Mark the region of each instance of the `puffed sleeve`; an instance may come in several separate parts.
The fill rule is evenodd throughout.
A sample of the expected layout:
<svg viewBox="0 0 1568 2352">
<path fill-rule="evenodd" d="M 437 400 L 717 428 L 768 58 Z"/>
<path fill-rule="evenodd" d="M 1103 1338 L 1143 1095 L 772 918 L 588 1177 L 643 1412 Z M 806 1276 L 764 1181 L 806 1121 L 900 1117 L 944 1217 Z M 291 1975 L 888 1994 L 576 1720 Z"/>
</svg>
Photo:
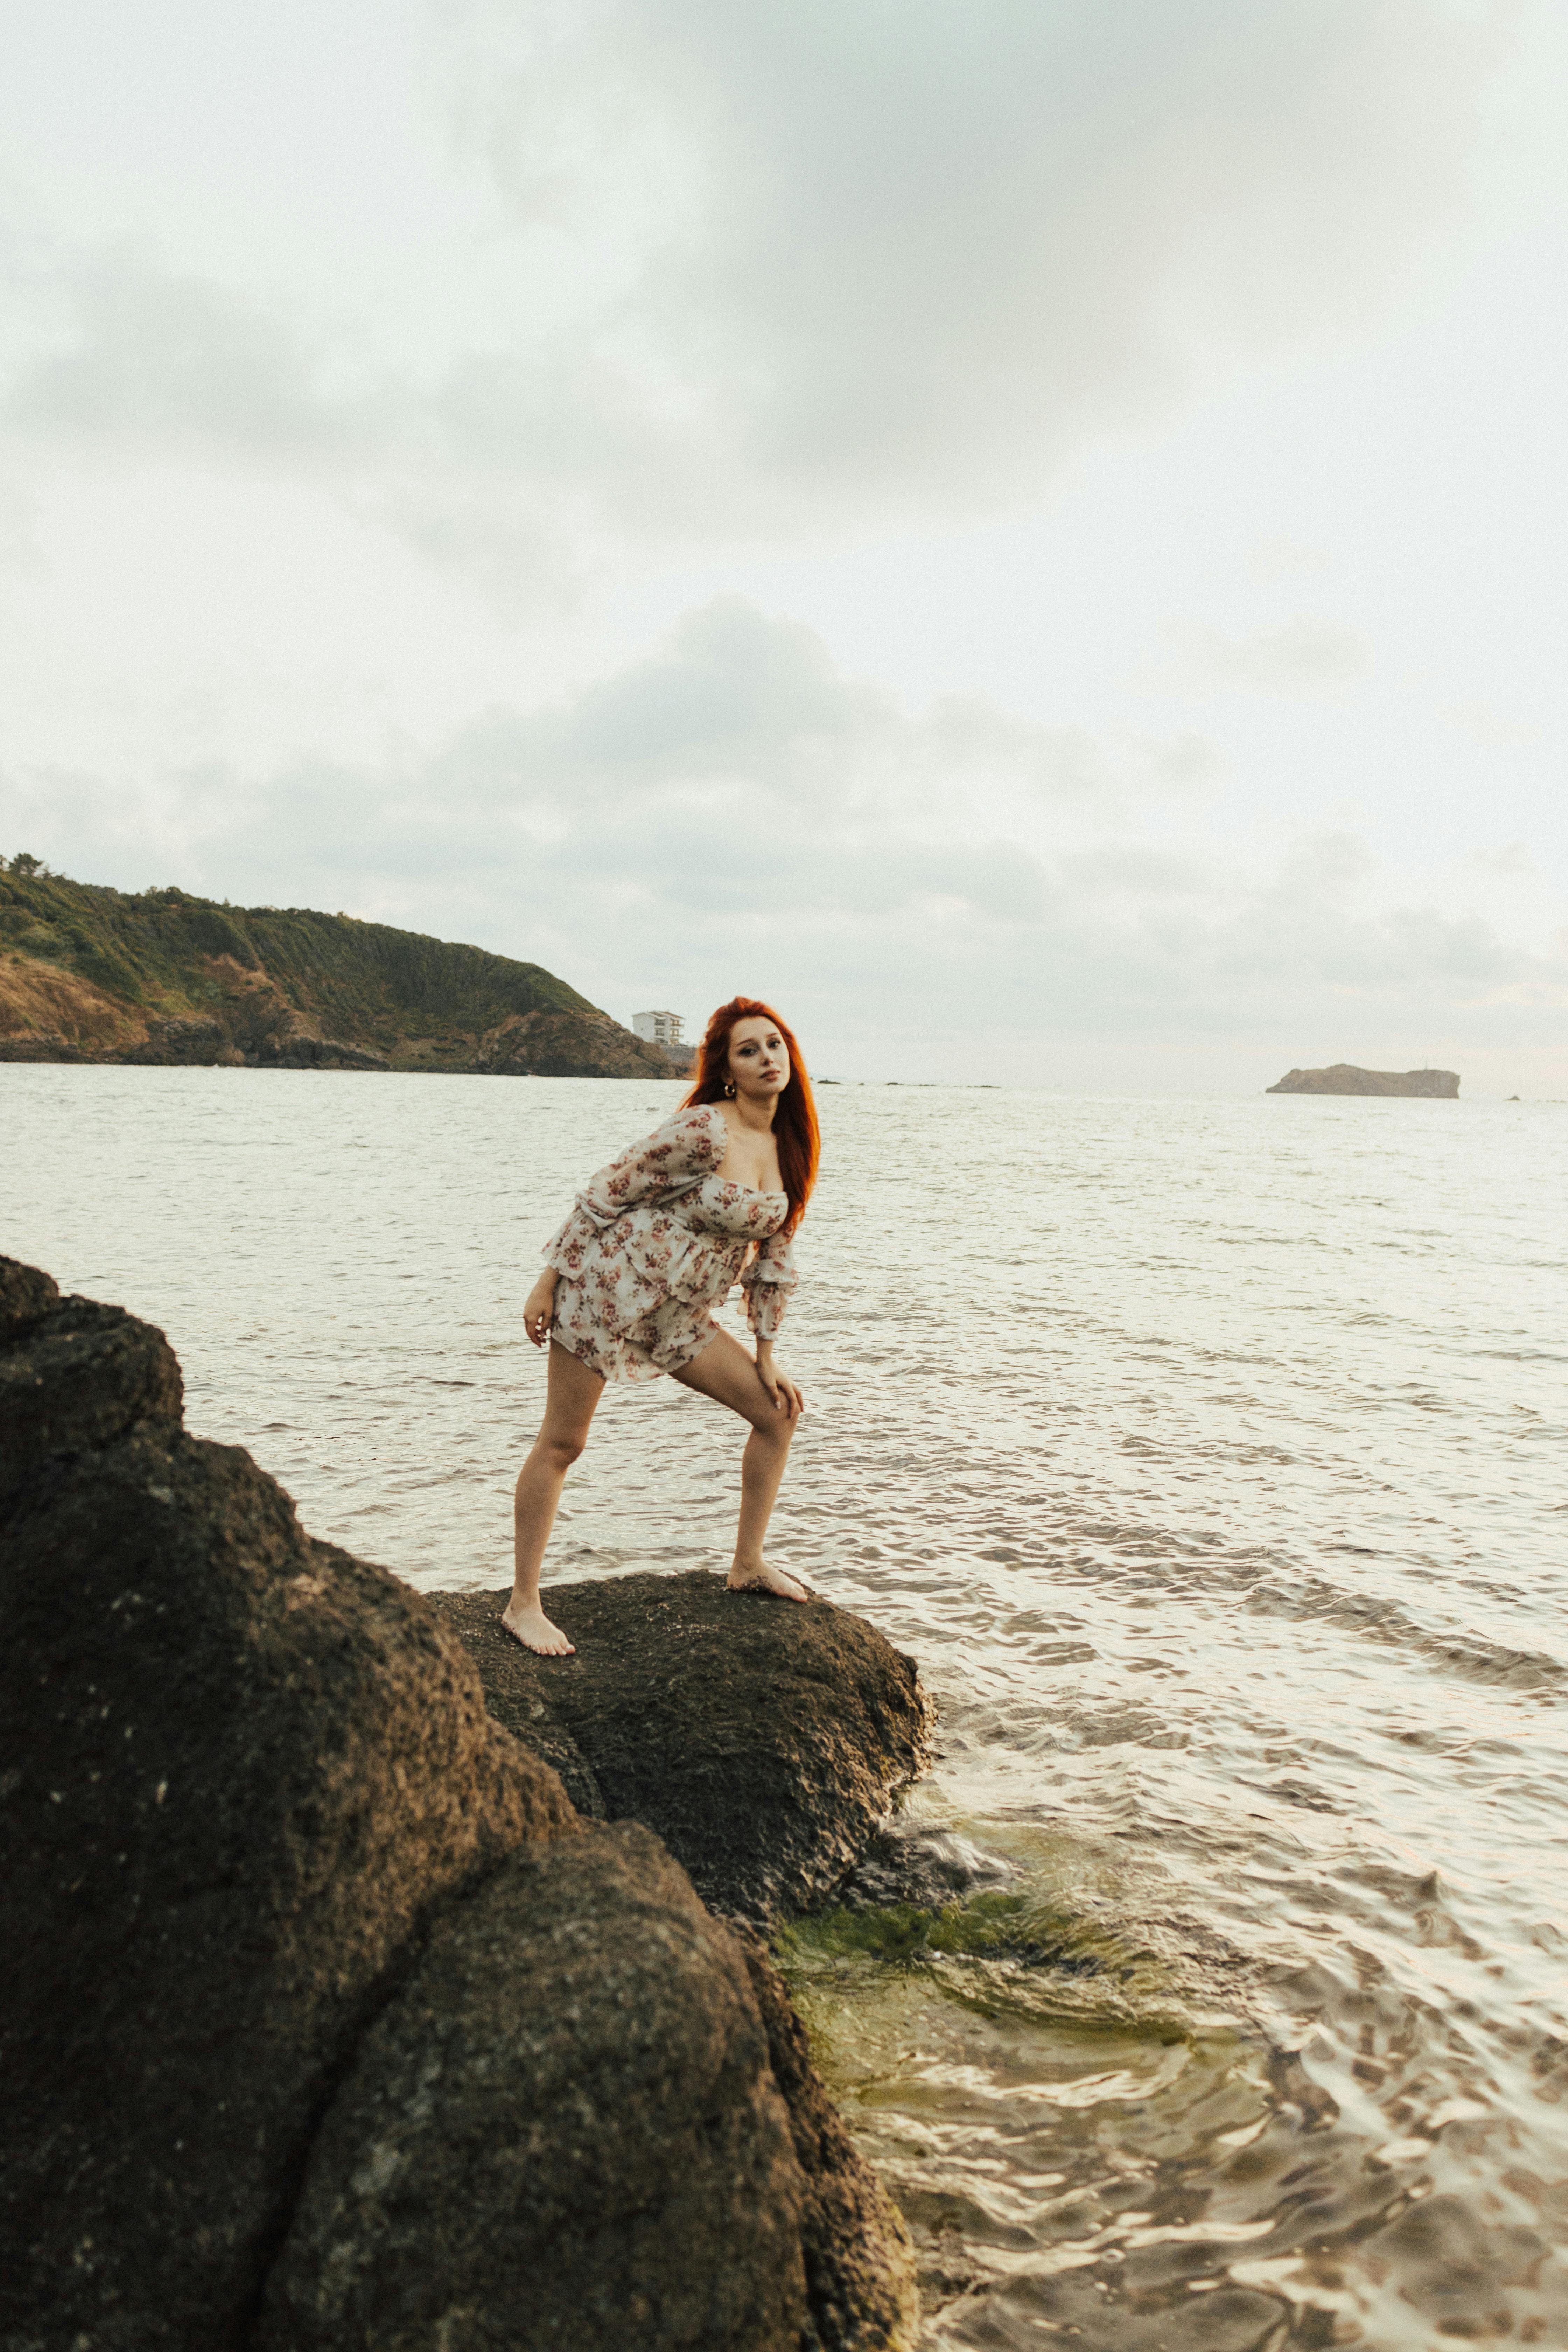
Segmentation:
<svg viewBox="0 0 1568 2352">
<path fill-rule="evenodd" d="M 773 1339 L 783 1321 L 786 1303 L 797 1282 L 791 1238 L 777 1233 L 761 1244 L 741 1276 L 749 1323 L 757 1339 Z"/>
<path fill-rule="evenodd" d="M 577 1197 L 573 1211 L 544 1247 L 544 1261 L 564 1277 L 573 1278 L 581 1271 L 583 1254 L 598 1232 L 614 1223 L 630 1206 L 644 1200 L 666 1198 L 689 1189 L 717 1168 L 727 1145 L 710 1105 L 687 1108 L 595 1173 Z"/>
</svg>

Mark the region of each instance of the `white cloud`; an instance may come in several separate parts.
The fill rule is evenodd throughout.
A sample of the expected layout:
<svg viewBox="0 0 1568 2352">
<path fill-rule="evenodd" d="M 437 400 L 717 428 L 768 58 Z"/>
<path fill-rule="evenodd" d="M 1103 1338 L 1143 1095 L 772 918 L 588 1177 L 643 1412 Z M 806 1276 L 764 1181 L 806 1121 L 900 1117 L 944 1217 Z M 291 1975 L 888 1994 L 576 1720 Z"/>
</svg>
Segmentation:
<svg viewBox="0 0 1568 2352">
<path fill-rule="evenodd" d="M 0 798 L 4 835 L 86 876 L 140 886 L 175 871 L 185 884 L 240 901 L 316 903 L 439 930 L 544 963 L 616 1012 L 648 989 L 695 1013 L 740 985 L 784 998 L 840 1069 L 880 1035 L 902 1076 L 1019 1073 L 1019 1034 L 1034 1034 L 1028 1072 L 1047 1080 L 1064 1055 L 1090 1041 L 1229 1038 L 1231 1050 L 1300 1059 L 1302 1032 L 1400 1034 L 1442 1022 L 1478 1041 L 1549 1042 L 1568 970 L 1520 950 L 1480 918 L 1379 898 L 1387 879 L 1364 840 L 1345 833 L 1310 836 L 1281 859 L 1246 859 L 1195 825 L 1175 843 L 1158 835 L 1187 801 L 1124 788 L 1115 744 L 1075 741 L 1065 761 L 1050 733 L 984 707 L 913 712 L 838 670 L 811 632 L 730 601 L 693 613 L 658 653 L 542 709 L 493 711 L 433 748 L 381 769 L 308 761 L 269 775 L 174 774 L 132 807 L 108 782 L 12 780 Z"/>
<path fill-rule="evenodd" d="M 1166 402 L 1189 380 L 1193 342 L 1206 336 L 1246 348 L 1308 338 L 1373 299 L 1455 194 L 1479 78 L 1494 45 L 1482 26 L 1414 0 L 1343 0 L 1259 9 L 1249 0 L 1201 0 L 1178 11 L 1122 2 L 1088 12 L 1003 0 L 961 11 L 936 0 L 846 11 L 815 4 L 750 13 L 688 0 L 657 13 L 614 0 L 592 10 L 489 5 L 476 12 L 474 108 L 520 218 L 601 241 L 643 227 L 633 291 L 614 304 L 599 349 L 601 383 L 635 382 L 674 440 L 694 431 L 720 466 L 851 498 L 1016 488 L 1079 437 Z M 527 381 L 492 359 L 454 379 L 458 430 L 489 455 L 534 429 Z"/>
<path fill-rule="evenodd" d="M 1339 688 L 1363 677 L 1371 666 L 1371 650 L 1357 632 L 1331 621 L 1300 615 L 1284 625 L 1244 638 L 1233 638 L 1214 628 L 1173 632 L 1183 661 L 1194 685 L 1200 688 L 1236 688 L 1270 693 L 1311 694 Z"/>
<path fill-rule="evenodd" d="M 43 345 L 16 366 L 0 404 L 0 427 L 31 439 L 79 440 L 311 457 L 353 447 L 357 420 L 321 397 L 310 362 L 299 339 L 279 321 L 249 310 L 207 281 L 170 277 L 123 253 L 62 266 L 47 286 L 47 320 L 37 339 Z"/>
<path fill-rule="evenodd" d="M 1399 1024 L 1451 1016 L 1464 1037 L 1542 1036 L 1562 914 L 1562 720 L 1552 693 L 1562 588 L 1560 370 L 1550 323 L 1562 260 L 1541 198 L 1561 183 L 1562 17 L 1535 0 L 1118 0 L 719 6 L 716 0 L 325 1 L 318 10 L 89 1 L 14 26 L 0 113 L 11 171 L 0 359 L 0 740 L 5 835 L 84 874 L 360 909 L 540 958 L 607 1003 L 705 1003 L 743 978 L 790 992 L 848 1055 L 894 1037 L 905 1067 L 972 1066 L 1005 1036 L 1006 1069 L 1049 1076 L 1067 1039 L 1268 1038 L 1270 1059 L 1398 1058 Z M 1518 838 L 1529 864 L 1469 852 Z"/>
<path fill-rule="evenodd" d="M 583 521 L 719 537 L 818 518 L 1015 499 L 1088 440 L 1171 410 L 1223 355 L 1298 346 L 1368 311 L 1457 203 L 1484 73 L 1503 51 L 1492 22 L 1413 0 L 1192 0 L 1180 10 L 1129 0 L 1086 11 L 1020 0 L 883 0 L 852 12 L 805 0 L 760 12 L 683 0 L 652 12 L 637 1 L 459 0 L 446 14 L 452 173 L 491 175 L 495 215 L 445 222 L 459 299 L 419 252 L 384 261 L 382 316 L 345 302 L 335 323 L 313 286 L 307 328 L 253 281 L 220 282 L 173 253 L 68 238 L 30 268 L 54 331 L 11 386 L 7 413 L 29 430 L 203 443 L 394 467 L 413 528 L 458 558 L 472 544 L 475 499 L 528 493 L 563 530 Z M 426 330 L 413 367 L 403 302 Z M 290 181 L 311 157 L 279 152 Z M 405 238 L 408 191 L 390 207 Z"/>
<path fill-rule="evenodd" d="M 1030 800 L 1085 802 L 1186 780 L 1205 755 L 1196 739 L 1141 747 L 1121 766 L 1083 730 L 1051 728 L 1020 719 L 979 698 L 940 697 L 920 716 L 908 714 L 887 689 L 842 675 L 819 635 L 801 624 L 766 616 L 732 595 L 687 615 L 658 652 L 550 707 L 524 713 L 501 709 L 484 715 L 453 740 L 432 773 L 459 796 L 507 794 L 527 807 L 558 806 L 582 793 L 619 822 L 634 821 L 638 809 L 794 806 L 808 815 L 916 824 L 991 792 L 1020 789 Z"/>
</svg>

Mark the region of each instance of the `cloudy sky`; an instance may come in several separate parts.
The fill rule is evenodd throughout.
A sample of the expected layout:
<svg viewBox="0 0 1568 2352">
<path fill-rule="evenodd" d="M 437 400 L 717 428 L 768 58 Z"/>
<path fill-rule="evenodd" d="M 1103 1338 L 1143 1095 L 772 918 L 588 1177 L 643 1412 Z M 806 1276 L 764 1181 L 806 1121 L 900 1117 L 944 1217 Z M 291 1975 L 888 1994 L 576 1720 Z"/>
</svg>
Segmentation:
<svg viewBox="0 0 1568 2352">
<path fill-rule="evenodd" d="M 1251 1092 L 1296 1061 L 1458 1066 L 1469 1092 L 1568 1095 L 1568 14 L 1556 0 L 0 0 L 0 839 L 83 879 L 348 910 L 542 961 L 621 1017 L 651 1004 L 698 1017 L 737 987 L 779 1002 L 825 1071 L 1137 1091 Z"/>
</svg>

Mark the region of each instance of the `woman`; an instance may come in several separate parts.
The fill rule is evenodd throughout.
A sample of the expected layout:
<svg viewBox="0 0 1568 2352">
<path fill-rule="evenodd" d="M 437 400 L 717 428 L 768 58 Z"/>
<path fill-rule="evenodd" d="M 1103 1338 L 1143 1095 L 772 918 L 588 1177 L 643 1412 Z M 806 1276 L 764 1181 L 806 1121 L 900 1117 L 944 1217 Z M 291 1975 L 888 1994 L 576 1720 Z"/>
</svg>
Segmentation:
<svg viewBox="0 0 1568 2352">
<path fill-rule="evenodd" d="M 767 1564 L 762 1546 L 804 1398 L 773 1361 L 773 1339 L 795 1279 L 790 1243 L 814 1187 L 820 1147 L 810 1083 L 791 1031 L 764 1003 L 737 997 L 712 1014 L 702 1044 L 696 1083 L 678 1116 L 595 1176 L 545 1252 L 547 1265 L 523 1307 L 525 1329 L 536 1347 L 549 1345 L 548 1396 L 543 1423 L 516 1486 L 514 1592 L 500 1622 L 524 1647 L 544 1655 L 572 1655 L 574 1645 L 542 1612 L 538 1596 L 542 1561 L 567 1471 L 581 1454 L 606 1380 L 669 1376 L 728 1406 L 752 1425 L 742 1458 L 742 1500 L 729 1588 L 805 1601 L 807 1581 Z M 754 1360 L 711 1316 L 739 1275 L 756 1345 Z"/>
</svg>

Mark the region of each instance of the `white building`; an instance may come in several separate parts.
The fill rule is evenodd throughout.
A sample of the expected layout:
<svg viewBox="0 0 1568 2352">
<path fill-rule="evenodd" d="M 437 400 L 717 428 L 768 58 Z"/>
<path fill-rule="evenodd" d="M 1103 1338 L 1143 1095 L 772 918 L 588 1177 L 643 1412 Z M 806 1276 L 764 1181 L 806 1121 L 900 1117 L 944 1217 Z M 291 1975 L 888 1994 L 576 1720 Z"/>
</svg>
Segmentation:
<svg viewBox="0 0 1568 2352">
<path fill-rule="evenodd" d="M 634 1013 L 632 1026 L 635 1034 L 640 1038 L 665 1047 L 679 1048 L 681 1042 L 682 1016 L 668 1011 L 646 1011 Z"/>
</svg>

